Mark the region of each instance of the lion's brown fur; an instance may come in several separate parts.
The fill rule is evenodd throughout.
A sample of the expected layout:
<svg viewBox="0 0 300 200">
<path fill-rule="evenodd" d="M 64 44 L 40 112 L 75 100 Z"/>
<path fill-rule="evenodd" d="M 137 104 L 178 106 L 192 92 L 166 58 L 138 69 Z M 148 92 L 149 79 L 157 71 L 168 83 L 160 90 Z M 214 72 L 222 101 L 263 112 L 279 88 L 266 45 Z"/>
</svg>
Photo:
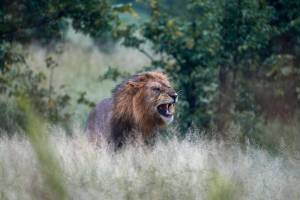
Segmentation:
<svg viewBox="0 0 300 200">
<path fill-rule="evenodd" d="M 136 137 L 137 135 L 131 133 L 140 133 L 139 137 L 141 136 L 144 141 L 154 137 L 158 128 L 164 125 L 164 122 L 153 109 L 154 104 L 162 100 L 161 98 L 169 98 L 169 95 L 160 95 L 157 99 L 150 94 L 147 88 L 151 83 L 156 84 L 158 83 L 164 87 L 165 94 L 166 93 L 175 91 L 170 87 L 170 83 L 165 75 L 159 72 L 146 72 L 146 73 L 135 75 L 124 81 L 114 89 L 112 99 L 105 99 L 106 106 L 101 101 L 97 111 L 97 107 L 91 112 L 87 124 L 87 128 L 90 133 L 91 138 L 97 138 L 105 136 L 106 139 L 118 146 L 122 144 L 128 137 Z M 96 117 L 97 113 L 99 116 L 97 121 Z M 104 114 L 107 117 L 103 117 Z"/>
</svg>

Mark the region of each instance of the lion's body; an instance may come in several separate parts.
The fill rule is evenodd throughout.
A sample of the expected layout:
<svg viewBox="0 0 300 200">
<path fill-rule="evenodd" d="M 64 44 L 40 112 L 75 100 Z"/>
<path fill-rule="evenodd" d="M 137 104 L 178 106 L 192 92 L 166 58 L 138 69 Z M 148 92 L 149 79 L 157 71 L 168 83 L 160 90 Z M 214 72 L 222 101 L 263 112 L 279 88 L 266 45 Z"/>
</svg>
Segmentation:
<svg viewBox="0 0 300 200">
<path fill-rule="evenodd" d="M 87 123 L 88 135 L 90 141 L 95 141 L 100 139 L 101 138 L 105 139 L 105 140 L 109 139 L 111 130 L 111 122 L 110 124 L 112 105 L 112 99 L 110 98 L 106 98 L 97 104 L 94 109 L 90 112 Z"/>
<path fill-rule="evenodd" d="M 129 138 L 139 138 L 145 141 L 152 139 L 156 135 L 157 129 L 172 121 L 173 117 L 175 99 L 171 102 L 170 94 L 177 93 L 170 87 L 166 76 L 158 72 L 148 72 L 143 74 L 133 76 L 116 87 L 111 98 L 104 99 L 99 103 L 96 106 L 89 115 L 87 123 L 87 130 L 90 141 L 98 143 L 99 141 L 106 140 L 116 146 L 120 146 Z M 162 117 L 157 111 L 158 106 L 165 107 L 163 111 L 171 113 L 170 116 Z M 157 87 L 160 86 L 163 94 L 158 94 L 154 92 L 153 87 Z M 166 107 L 167 104 L 170 107 Z"/>
</svg>

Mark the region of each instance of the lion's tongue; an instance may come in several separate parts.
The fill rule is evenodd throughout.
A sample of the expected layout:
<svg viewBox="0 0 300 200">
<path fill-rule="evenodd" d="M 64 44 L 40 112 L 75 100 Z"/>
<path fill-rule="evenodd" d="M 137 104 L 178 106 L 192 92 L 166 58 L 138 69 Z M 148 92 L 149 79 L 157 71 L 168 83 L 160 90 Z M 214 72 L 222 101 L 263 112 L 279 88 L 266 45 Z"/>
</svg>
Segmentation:
<svg viewBox="0 0 300 200">
<path fill-rule="evenodd" d="M 166 110 L 168 110 L 168 104 L 163 104 L 159 107 L 161 107 L 161 109 Z"/>
</svg>

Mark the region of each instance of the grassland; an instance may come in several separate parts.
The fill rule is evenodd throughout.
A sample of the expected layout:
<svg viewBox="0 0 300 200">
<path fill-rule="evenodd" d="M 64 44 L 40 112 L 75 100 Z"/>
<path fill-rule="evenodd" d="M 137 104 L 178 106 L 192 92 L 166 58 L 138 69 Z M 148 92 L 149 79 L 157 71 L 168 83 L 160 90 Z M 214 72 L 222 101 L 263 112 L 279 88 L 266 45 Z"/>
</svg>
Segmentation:
<svg viewBox="0 0 300 200">
<path fill-rule="evenodd" d="M 242 150 L 237 144 L 226 145 L 203 139 L 180 141 L 174 138 L 166 142 L 160 141 L 152 148 L 148 148 L 138 145 L 129 145 L 122 151 L 114 153 L 106 148 L 97 148 L 88 143 L 84 135 L 79 128 L 74 128 L 73 138 L 66 137 L 62 129 L 52 128 L 47 132 L 50 136 L 47 143 L 61 170 L 59 176 L 69 199 L 231 199 L 247 199 L 251 200 L 268 199 L 300 199 L 300 177 L 299 166 L 285 157 L 268 155 L 265 151 L 248 146 Z M 31 141 L 23 137 L 7 138 L 3 136 L 0 140 L 0 199 L 52 199 L 56 196 L 49 190 L 49 182 L 45 181 L 43 165 L 51 175 L 53 169 L 42 164 L 45 160 L 36 159 L 38 154 Z"/>
</svg>

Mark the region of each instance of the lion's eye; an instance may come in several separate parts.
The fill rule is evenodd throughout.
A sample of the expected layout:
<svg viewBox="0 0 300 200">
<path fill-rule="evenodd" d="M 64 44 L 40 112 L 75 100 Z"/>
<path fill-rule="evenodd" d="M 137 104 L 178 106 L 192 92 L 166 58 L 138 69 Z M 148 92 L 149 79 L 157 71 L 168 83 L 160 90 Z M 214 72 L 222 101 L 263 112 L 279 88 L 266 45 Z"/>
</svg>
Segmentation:
<svg viewBox="0 0 300 200">
<path fill-rule="evenodd" d="M 159 92 L 160 90 L 160 88 L 158 87 L 152 87 L 151 89 L 154 91 Z"/>
</svg>

